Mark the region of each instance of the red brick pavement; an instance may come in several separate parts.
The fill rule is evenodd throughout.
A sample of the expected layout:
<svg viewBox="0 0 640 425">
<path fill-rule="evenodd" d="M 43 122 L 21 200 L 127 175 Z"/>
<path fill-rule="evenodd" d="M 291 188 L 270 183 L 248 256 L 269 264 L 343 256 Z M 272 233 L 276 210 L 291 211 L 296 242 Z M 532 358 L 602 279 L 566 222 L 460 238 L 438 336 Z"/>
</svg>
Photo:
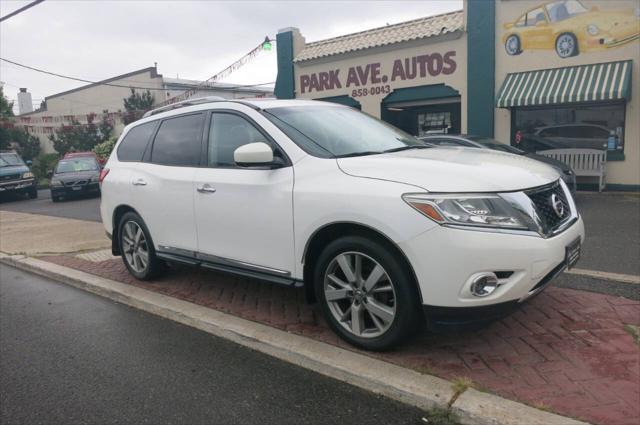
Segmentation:
<svg viewBox="0 0 640 425">
<path fill-rule="evenodd" d="M 640 348 L 624 329 L 624 324 L 640 325 L 640 302 L 617 297 L 574 290 L 551 287 L 511 316 L 480 331 L 443 334 L 425 333 L 406 345 L 388 353 L 363 353 L 406 367 L 445 378 L 469 377 L 482 389 L 538 407 L 545 407 L 561 414 L 600 424 L 640 424 Z M 141 282 L 131 277 L 119 259 L 96 263 L 66 256 L 44 257 L 48 261 L 172 296 L 329 343 L 353 350 L 328 329 L 318 311 L 305 303 L 303 291 L 195 268 L 176 268 L 167 272 L 166 276 L 153 282 Z"/>
</svg>

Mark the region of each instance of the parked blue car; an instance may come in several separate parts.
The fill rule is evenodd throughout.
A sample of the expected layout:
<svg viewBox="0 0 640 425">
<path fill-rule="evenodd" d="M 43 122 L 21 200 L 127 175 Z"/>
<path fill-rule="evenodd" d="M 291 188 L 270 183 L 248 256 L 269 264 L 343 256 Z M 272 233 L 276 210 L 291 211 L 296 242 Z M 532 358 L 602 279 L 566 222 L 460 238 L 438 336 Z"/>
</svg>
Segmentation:
<svg viewBox="0 0 640 425">
<path fill-rule="evenodd" d="M 30 169 L 31 161 L 24 162 L 20 156 L 14 151 L 0 151 L 0 195 L 5 194 L 17 194 L 26 195 L 31 199 L 37 198 L 37 188 L 34 175 Z"/>
</svg>

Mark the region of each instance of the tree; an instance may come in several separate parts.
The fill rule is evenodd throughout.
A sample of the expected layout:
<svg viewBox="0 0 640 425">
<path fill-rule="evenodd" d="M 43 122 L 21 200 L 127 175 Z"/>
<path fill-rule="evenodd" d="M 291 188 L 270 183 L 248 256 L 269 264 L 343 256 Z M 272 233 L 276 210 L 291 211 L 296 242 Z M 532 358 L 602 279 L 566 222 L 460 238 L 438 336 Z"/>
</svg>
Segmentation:
<svg viewBox="0 0 640 425">
<path fill-rule="evenodd" d="M 3 88 L 0 84 L 0 149 L 8 149 L 12 138 L 11 133 L 13 126 L 14 117 L 13 110 L 13 102 L 9 102 L 5 96 L 3 92 Z"/>
<path fill-rule="evenodd" d="M 3 88 L 4 87 L 0 86 L 0 120 L 5 120 L 14 117 L 13 108 L 13 102 L 9 102 L 5 96 L 3 92 Z"/>
<path fill-rule="evenodd" d="M 141 94 L 135 91 L 135 89 L 131 88 L 131 95 L 127 98 L 123 98 L 125 111 L 123 119 L 124 123 L 128 124 L 137 120 L 140 119 L 145 112 L 151 109 L 155 101 L 154 97 L 149 90 L 147 90 Z"/>
<path fill-rule="evenodd" d="M 94 123 L 95 115 L 90 115 L 87 119 L 87 124 L 81 124 L 75 120 L 72 121 L 71 125 L 63 126 L 56 130 L 53 135 L 48 138 L 53 142 L 54 148 L 59 154 L 63 155 L 68 152 L 79 151 L 91 151 L 96 145 L 104 142 L 109 139 L 113 131 L 113 124 L 105 118 L 98 124 Z"/>
<path fill-rule="evenodd" d="M 32 160 L 38 156 L 40 152 L 40 141 L 37 137 L 27 133 L 23 128 L 14 128 L 9 130 L 9 133 L 11 140 L 10 142 L 23 159 L 24 160 Z"/>
</svg>

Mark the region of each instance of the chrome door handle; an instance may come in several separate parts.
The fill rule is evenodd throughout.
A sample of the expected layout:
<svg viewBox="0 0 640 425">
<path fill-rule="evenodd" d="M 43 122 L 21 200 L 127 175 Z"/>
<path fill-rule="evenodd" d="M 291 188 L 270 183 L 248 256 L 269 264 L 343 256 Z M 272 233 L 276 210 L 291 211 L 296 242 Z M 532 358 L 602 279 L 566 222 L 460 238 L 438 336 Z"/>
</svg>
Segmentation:
<svg viewBox="0 0 640 425">
<path fill-rule="evenodd" d="M 132 184 L 138 186 L 143 186 L 147 185 L 147 182 L 144 180 L 140 178 L 138 179 L 133 181 Z"/>
<path fill-rule="evenodd" d="M 196 187 L 197 191 L 201 193 L 213 193 L 217 190 L 208 184 L 204 184 Z"/>
</svg>

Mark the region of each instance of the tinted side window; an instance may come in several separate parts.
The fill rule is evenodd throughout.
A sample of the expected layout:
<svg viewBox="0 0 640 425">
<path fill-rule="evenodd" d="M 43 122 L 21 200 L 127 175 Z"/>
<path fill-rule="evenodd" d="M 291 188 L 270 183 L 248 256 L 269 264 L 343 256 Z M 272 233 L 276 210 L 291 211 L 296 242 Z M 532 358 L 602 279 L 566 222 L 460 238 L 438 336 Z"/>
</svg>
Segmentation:
<svg viewBox="0 0 640 425">
<path fill-rule="evenodd" d="M 209 136 L 208 157 L 208 165 L 212 167 L 235 167 L 234 155 L 234 151 L 239 147 L 250 143 L 263 142 L 271 145 L 267 138 L 255 128 L 252 124 L 242 117 L 233 114 L 223 113 L 214 113 L 212 119 Z"/>
<path fill-rule="evenodd" d="M 157 122 L 149 122 L 132 128 L 127 134 L 119 146 L 117 152 L 118 161 L 141 161 L 147 145 L 155 129 Z"/>
<path fill-rule="evenodd" d="M 154 140 L 151 158 L 151 162 L 156 164 L 176 166 L 198 166 L 200 161 L 202 130 L 204 118 L 204 114 L 193 114 L 191 115 L 181 116 L 164 120 L 161 124 Z"/>
</svg>

